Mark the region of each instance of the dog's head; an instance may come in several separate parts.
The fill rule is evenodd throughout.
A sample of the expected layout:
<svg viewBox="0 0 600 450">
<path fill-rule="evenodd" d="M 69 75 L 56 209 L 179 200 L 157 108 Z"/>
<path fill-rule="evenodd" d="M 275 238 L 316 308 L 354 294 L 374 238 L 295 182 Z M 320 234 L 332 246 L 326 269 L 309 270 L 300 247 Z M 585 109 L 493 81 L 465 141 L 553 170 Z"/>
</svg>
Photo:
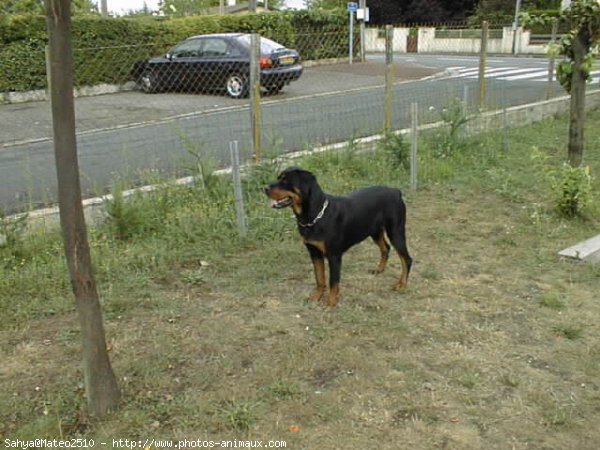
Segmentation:
<svg viewBox="0 0 600 450">
<path fill-rule="evenodd" d="M 291 206 L 296 214 L 300 214 L 302 210 L 302 204 L 309 198 L 312 188 L 316 183 L 316 178 L 311 172 L 295 167 L 289 167 L 281 172 L 276 181 L 270 184 L 265 190 L 266 195 L 271 199 L 271 206 L 278 209 Z"/>
</svg>

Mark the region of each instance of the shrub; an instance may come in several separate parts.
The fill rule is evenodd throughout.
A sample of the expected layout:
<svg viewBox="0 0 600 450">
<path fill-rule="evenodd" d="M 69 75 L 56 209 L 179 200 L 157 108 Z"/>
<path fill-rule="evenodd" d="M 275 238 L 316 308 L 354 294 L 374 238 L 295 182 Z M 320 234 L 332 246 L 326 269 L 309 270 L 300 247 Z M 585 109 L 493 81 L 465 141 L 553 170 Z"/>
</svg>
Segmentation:
<svg viewBox="0 0 600 450">
<path fill-rule="evenodd" d="M 532 162 L 537 165 L 543 176 L 549 184 L 552 192 L 554 206 L 558 213 L 568 218 L 572 218 L 581 215 L 586 207 L 592 199 L 592 184 L 593 178 L 591 174 L 589 166 L 584 166 L 574 167 L 565 162 L 558 168 L 549 165 L 547 161 L 549 158 L 536 147 L 533 146 L 531 156 Z"/>
<path fill-rule="evenodd" d="M 378 149 L 384 153 L 389 161 L 390 165 L 395 169 L 408 169 L 410 164 L 410 143 L 406 141 L 403 135 L 387 132 L 378 144 Z"/>
<path fill-rule="evenodd" d="M 552 177 L 552 186 L 555 197 L 555 204 L 558 211 L 561 215 L 571 218 L 580 215 L 589 203 L 592 191 L 592 178 L 589 166 L 585 166 L 573 167 L 565 162 L 560 169 L 556 170 Z"/>
<path fill-rule="evenodd" d="M 20 255 L 21 251 L 23 236 L 25 232 L 27 223 L 27 215 L 25 214 L 19 216 L 7 217 L 2 209 L 0 209 L 0 258 L 4 253 L 12 259 L 12 257 Z"/>
<path fill-rule="evenodd" d="M 449 105 L 441 110 L 439 114 L 445 126 L 443 127 L 438 135 L 435 145 L 435 156 L 438 158 L 444 158 L 451 157 L 457 152 L 461 150 L 467 145 L 463 135 L 464 128 L 469 119 L 466 112 L 463 104 L 460 99 L 456 98 L 451 101 Z"/>
</svg>

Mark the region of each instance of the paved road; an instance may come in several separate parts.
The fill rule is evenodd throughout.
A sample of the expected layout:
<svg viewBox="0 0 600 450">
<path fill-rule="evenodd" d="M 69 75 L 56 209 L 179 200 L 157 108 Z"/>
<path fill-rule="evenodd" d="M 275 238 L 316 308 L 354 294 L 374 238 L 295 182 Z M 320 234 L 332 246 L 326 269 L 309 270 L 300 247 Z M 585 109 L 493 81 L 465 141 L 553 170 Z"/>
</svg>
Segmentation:
<svg viewBox="0 0 600 450">
<path fill-rule="evenodd" d="M 140 171 L 157 171 L 182 174 L 194 163 L 193 153 L 225 165 L 228 141 L 238 140 L 244 156 L 250 157 L 249 109 L 246 101 L 235 101 L 223 96 L 179 94 L 144 95 L 138 91 L 118 94 L 76 99 L 78 146 L 85 194 L 91 196 L 105 191 L 113 179 L 120 177 L 141 181 Z M 307 69 L 301 80 L 289 86 L 280 94 L 265 98 L 262 106 L 263 144 L 278 151 L 291 151 L 315 144 L 333 142 L 380 132 L 383 121 L 383 89 L 384 73 L 380 55 L 373 55 L 367 64 L 321 66 Z M 9 212 L 55 201 L 55 177 L 48 105 L 44 103 L 0 106 L 0 121 L 3 131 L 0 141 L 0 206 Z M 393 116 L 394 128 L 407 127 L 410 102 L 418 102 L 425 121 L 431 106 L 440 109 L 452 98 L 467 98 L 474 104 L 477 82 L 469 69 L 478 65 L 477 58 L 439 56 L 408 55 L 396 58 L 398 82 L 395 87 Z M 546 84 L 531 78 L 509 80 L 489 77 L 487 103 L 493 107 L 526 103 L 543 97 Z M 490 58 L 488 70 L 503 68 L 507 70 L 540 69 L 548 63 L 541 59 L 517 58 Z M 447 75 L 440 78 L 423 78 L 442 72 Z"/>
</svg>

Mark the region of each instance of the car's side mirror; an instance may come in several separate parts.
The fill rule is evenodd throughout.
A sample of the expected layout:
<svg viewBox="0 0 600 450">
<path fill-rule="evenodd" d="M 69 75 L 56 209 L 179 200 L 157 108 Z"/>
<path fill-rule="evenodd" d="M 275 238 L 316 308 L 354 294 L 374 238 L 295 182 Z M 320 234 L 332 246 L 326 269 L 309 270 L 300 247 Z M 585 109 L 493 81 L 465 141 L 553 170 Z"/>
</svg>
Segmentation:
<svg viewBox="0 0 600 450">
<path fill-rule="evenodd" d="M 166 53 L 165 56 L 166 59 L 171 60 L 173 59 L 173 55 L 170 53 Z"/>
</svg>

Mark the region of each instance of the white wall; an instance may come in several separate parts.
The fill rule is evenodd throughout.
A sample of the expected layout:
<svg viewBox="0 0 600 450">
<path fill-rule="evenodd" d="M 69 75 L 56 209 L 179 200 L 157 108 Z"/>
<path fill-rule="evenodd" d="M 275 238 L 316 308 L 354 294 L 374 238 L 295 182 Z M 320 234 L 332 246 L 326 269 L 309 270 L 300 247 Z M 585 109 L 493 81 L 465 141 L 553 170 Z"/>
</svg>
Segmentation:
<svg viewBox="0 0 600 450">
<path fill-rule="evenodd" d="M 367 51 L 381 52 L 385 52 L 385 37 L 378 37 L 380 29 L 374 28 L 368 28 L 365 30 L 366 48 Z M 393 28 L 393 48 L 394 52 L 402 53 L 406 52 L 407 40 L 409 29 L 407 28 Z"/>
<path fill-rule="evenodd" d="M 418 53 L 454 53 L 475 54 L 481 51 L 481 38 L 435 38 L 435 27 L 420 27 L 418 31 Z M 488 53 L 499 54 L 511 54 L 513 46 L 513 32 L 511 27 L 503 27 L 502 38 L 488 38 Z M 531 32 L 519 28 L 516 32 L 516 54 L 545 54 L 547 46 L 543 45 L 529 45 Z M 385 52 L 385 39 L 378 36 L 378 28 L 366 28 L 366 50 L 372 52 Z M 407 41 L 409 33 L 409 28 L 394 28 L 393 48 L 395 52 L 405 53 L 407 48 Z"/>
</svg>

